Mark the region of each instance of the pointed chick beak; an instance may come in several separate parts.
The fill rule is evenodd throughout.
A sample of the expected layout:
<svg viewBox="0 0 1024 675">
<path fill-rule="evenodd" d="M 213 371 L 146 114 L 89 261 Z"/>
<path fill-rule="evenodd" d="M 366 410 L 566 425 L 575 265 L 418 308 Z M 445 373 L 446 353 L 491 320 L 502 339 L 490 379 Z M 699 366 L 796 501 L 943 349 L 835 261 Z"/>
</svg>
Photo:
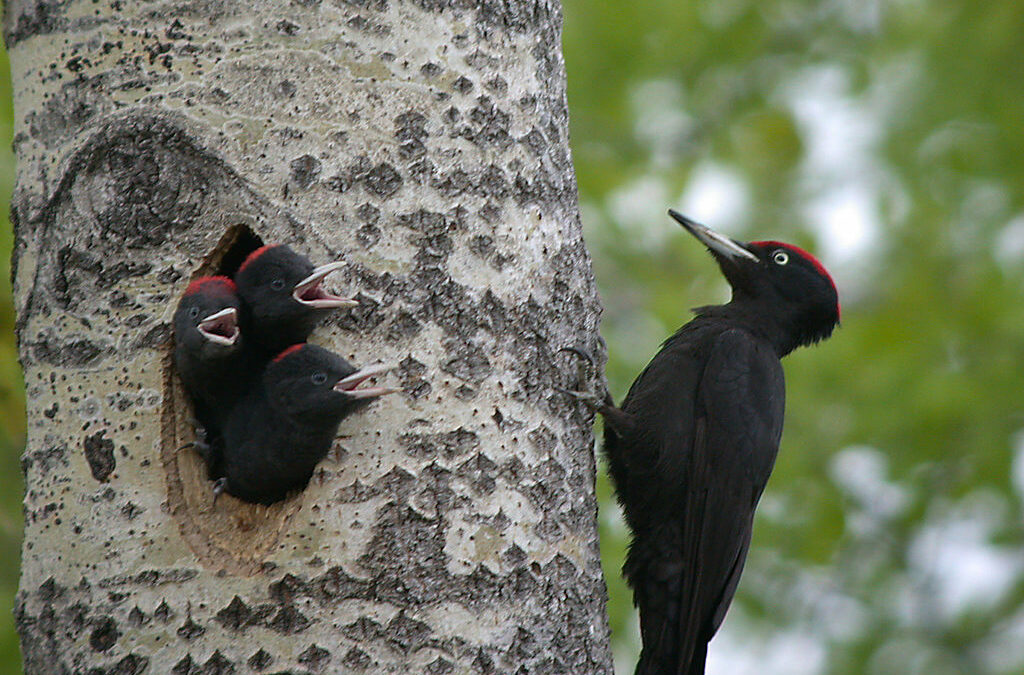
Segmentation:
<svg viewBox="0 0 1024 675">
<path fill-rule="evenodd" d="M 668 214 L 679 223 L 691 234 L 699 240 L 713 252 L 731 259 L 746 258 L 754 262 L 759 262 L 758 258 L 748 250 L 733 240 L 712 230 L 706 226 L 696 222 L 670 208 Z"/>
<path fill-rule="evenodd" d="M 327 275 L 345 266 L 344 262 L 335 262 L 316 267 L 310 275 L 298 283 L 294 288 L 292 295 L 296 301 L 313 308 L 346 308 L 358 305 L 358 300 L 330 294 L 323 289 L 322 282 Z"/>
<path fill-rule="evenodd" d="M 197 326 L 198 331 L 207 341 L 227 346 L 233 346 L 237 341 L 240 334 L 238 326 L 238 314 L 236 309 L 230 307 L 219 311 L 201 320 Z"/>
<path fill-rule="evenodd" d="M 373 398 L 400 391 L 399 389 L 383 387 L 373 387 L 362 389 L 355 389 L 359 384 L 376 375 L 384 373 L 394 369 L 394 366 L 382 364 L 361 369 L 338 382 L 334 387 L 335 391 L 346 394 L 350 397 L 356 399 Z"/>
</svg>

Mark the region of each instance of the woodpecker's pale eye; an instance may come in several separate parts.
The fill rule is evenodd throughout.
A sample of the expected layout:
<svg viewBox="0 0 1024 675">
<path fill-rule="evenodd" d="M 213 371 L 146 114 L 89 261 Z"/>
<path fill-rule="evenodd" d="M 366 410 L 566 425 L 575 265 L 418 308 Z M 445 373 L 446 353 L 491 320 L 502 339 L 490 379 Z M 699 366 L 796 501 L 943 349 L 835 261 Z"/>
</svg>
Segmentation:
<svg viewBox="0 0 1024 675">
<path fill-rule="evenodd" d="M 282 290 L 285 286 L 284 280 L 280 279 L 276 279 L 271 282 L 270 286 L 274 290 Z"/>
<path fill-rule="evenodd" d="M 193 319 L 198 318 L 199 314 L 199 308 L 197 307 L 192 307 L 189 311 L 189 317 Z"/>
<path fill-rule="evenodd" d="M 326 373 L 322 372 L 318 372 L 313 374 L 311 378 L 312 382 L 316 385 L 322 385 L 327 381 L 327 377 Z"/>
<path fill-rule="evenodd" d="M 775 263 L 779 265 L 786 265 L 789 260 L 789 256 L 787 252 L 780 250 L 776 250 L 773 254 L 772 258 Z"/>
</svg>

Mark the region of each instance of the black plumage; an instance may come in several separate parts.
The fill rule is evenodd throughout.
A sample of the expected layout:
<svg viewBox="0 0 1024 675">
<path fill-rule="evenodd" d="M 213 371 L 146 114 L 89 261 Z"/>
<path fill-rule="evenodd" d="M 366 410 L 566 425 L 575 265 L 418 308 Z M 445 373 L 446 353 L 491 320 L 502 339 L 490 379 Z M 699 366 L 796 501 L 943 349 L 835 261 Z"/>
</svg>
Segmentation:
<svg viewBox="0 0 1024 675">
<path fill-rule="evenodd" d="M 242 328 L 250 349 L 258 354 L 258 360 L 266 360 L 290 345 L 305 341 L 326 312 L 331 309 L 356 306 L 358 302 L 352 299 L 330 294 L 322 286 L 323 279 L 330 273 L 342 267 L 343 263 L 336 262 L 316 267 L 309 260 L 286 245 L 276 244 L 261 247 L 250 254 L 235 273 L 234 280 L 243 303 Z"/>
<path fill-rule="evenodd" d="M 224 276 L 200 277 L 190 283 L 180 301 L 173 318 L 175 347 L 174 354 L 175 366 L 193 406 L 195 417 L 200 429 L 198 447 L 206 460 L 211 478 L 219 477 L 220 437 L 228 413 L 245 392 L 249 381 L 244 344 L 238 324 L 241 305 L 234 282 Z"/>
<path fill-rule="evenodd" d="M 825 269 L 809 254 L 796 247 L 778 242 L 737 243 L 675 213 L 669 213 L 709 248 L 733 289 L 732 301 L 724 305 L 699 308 L 694 319 L 669 338 L 634 383 L 618 409 L 607 403 L 595 406 L 605 417 L 604 446 L 615 488 L 633 537 L 623 570 L 640 612 L 643 647 L 636 674 L 700 675 L 704 672 L 707 644 L 717 630 L 735 593 L 750 542 L 754 511 L 774 465 L 783 427 L 785 384 L 780 359 L 794 349 L 829 337 L 840 317 L 836 287 Z"/>
<path fill-rule="evenodd" d="M 377 387 L 360 389 L 355 388 L 367 379 L 386 370 L 383 366 L 359 370 L 339 356 L 315 345 L 297 344 L 286 349 L 267 364 L 259 381 L 235 408 L 227 420 L 224 433 L 224 478 L 218 483 L 217 492 L 224 491 L 250 503 L 270 504 L 282 500 L 291 492 L 306 486 L 316 466 L 328 453 L 341 421 L 378 397 L 395 390 Z"/>
</svg>

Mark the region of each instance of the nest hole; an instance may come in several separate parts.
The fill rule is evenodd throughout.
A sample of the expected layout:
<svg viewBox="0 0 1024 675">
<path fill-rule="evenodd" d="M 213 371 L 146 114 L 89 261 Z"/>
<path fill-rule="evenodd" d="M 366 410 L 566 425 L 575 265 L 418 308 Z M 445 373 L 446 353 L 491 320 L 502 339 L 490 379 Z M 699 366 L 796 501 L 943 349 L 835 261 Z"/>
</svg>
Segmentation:
<svg viewBox="0 0 1024 675">
<path fill-rule="evenodd" d="M 214 274 L 233 277 L 248 255 L 264 245 L 264 240 L 245 224 L 239 224 L 229 228 L 218 244 L 207 259 Z"/>
<path fill-rule="evenodd" d="M 301 499 L 293 497 L 268 507 L 246 503 L 225 494 L 213 503 L 213 482 L 209 480 L 204 460 L 190 445 L 196 438 L 192 405 L 175 370 L 172 343 L 163 358 L 163 380 L 164 392 L 161 425 L 162 446 L 161 452 L 171 514 L 177 523 L 182 536 L 204 566 L 235 574 L 248 575 L 259 573 L 267 555 L 273 550 L 290 519 L 301 508 Z M 263 239 L 246 224 L 237 224 L 229 227 L 216 245 L 193 272 L 188 282 L 203 276 L 220 275 L 232 277 L 250 253 L 264 245 Z"/>
<path fill-rule="evenodd" d="M 190 277 L 190 281 L 203 276 L 220 275 L 233 277 L 242 263 L 249 254 L 264 245 L 264 240 L 246 224 L 240 223 L 229 227 L 219 241 L 203 260 Z"/>
</svg>

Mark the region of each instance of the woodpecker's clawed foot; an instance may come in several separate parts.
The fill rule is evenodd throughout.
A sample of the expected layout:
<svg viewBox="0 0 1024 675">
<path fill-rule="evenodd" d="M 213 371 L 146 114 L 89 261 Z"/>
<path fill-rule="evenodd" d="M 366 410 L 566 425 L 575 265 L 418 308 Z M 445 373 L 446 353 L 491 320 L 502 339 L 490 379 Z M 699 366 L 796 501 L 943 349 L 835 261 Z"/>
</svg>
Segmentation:
<svg viewBox="0 0 1024 675">
<path fill-rule="evenodd" d="M 593 357 L 585 351 L 576 347 L 563 347 L 556 353 L 567 353 L 575 356 L 576 371 L 574 377 L 568 378 L 574 383 L 568 388 L 553 387 L 557 390 L 575 398 L 596 412 L 604 412 L 605 408 L 613 405 L 613 401 L 606 389 L 600 394 L 585 391 L 597 379 L 597 386 L 603 390 L 604 386 Z"/>
<path fill-rule="evenodd" d="M 222 477 L 215 481 L 212 489 L 213 497 L 213 504 L 215 505 L 217 501 L 220 496 L 226 489 L 227 481 L 227 477 Z"/>
<path fill-rule="evenodd" d="M 196 441 L 190 441 L 180 446 L 175 449 L 175 453 L 183 451 L 183 450 L 196 447 Z"/>
<path fill-rule="evenodd" d="M 574 354 L 587 362 L 592 368 L 594 365 L 594 361 L 591 355 L 576 347 L 564 347 L 558 350 L 558 353 L 566 352 Z"/>
<path fill-rule="evenodd" d="M 210 455 L 210 444 L 207 437 L 207 433 L 204 427 L 195 425 L 195 439 L 178 447 L 175 452 L 179 452 L 186 449 L 192 448 L 207 462 Z"/>
<path fill-rule="evenodd" d="M 586 386 L 584 383 L 592 381 L 596 374 L 596 369 L 593 357 L 585 351 L 575 347 L 564 347 L 555 352 L 559 354 L 566 353 L 574 355 L 575 371 L 574 379 L 576 383 L 573 388 L 578 389 Z"/>
<path fill-rule="evenodd" d="M 603 417 L 606 431 L 610 430 L 620 437 L 635 430 L 636 421 L 634 417 L 615 406 L 610 393 L 606 389 L 602 395 L 586 392 L 564 389 L 555 387 L 558 391 L 572 397 Z"/>
<path fill-rule="evenodd" d="M 210 452 L 210 445 L 204 440 L 198 438 L 195 440 L 187 443 L 177 448 L 176 452 L 191 448 L 195 450 L 205 462 L 209 460 Z"/>
<path fill-rule="evenodd" d="M 567 395 L 571 396 L 581 403 L 582 403 L 595 412 L 603 412 L 609 407 L 610 403 L 607 393 L 603 396 L 599 396 L 595 393 L 566 389 L 559 387 L 555 387 L 556 390 Z"/>
</svg>

